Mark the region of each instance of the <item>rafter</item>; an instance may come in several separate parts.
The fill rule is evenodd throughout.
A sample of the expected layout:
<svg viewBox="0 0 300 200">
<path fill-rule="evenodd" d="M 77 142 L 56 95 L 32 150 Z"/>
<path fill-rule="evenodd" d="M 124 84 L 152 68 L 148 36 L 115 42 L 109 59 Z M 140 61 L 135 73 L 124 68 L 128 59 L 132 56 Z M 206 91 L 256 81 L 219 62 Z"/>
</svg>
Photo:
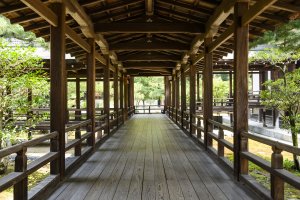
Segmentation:
<svg viewBox="0 0 300 200">
<path fill-rule="evenodd" d="M 161 50 L 176 51 L 188 51 L 189 49 L 189 47 L 190 46 L 179 43 L 174 42 L 170 43 L 165 42 L 153 41 L 149 42 L 145 41 L 141 41 L 137 42 L 128 42 L 116 44 L 110 46 L 110 49 L 116 51 L 157 51 Z"/>
<path fill-rule="evenodd" d="M 126 23 L 122 22 L 124 23 L 98 23 L 94 25 L 95 31 L 97 33 L 180 33 L 199 34 L 205 32 L 205 29 L 203 24 L 188 23 L 159 23 L 151 22 L 153 23 L 144 22 L 146 23 L 134 22 Z"/>
<path fill-rule="evenodd" d="M 153 62 L 128 62 L 124 63 L 123 67 L 126 68 L 139 68 L 137 69 L 144 68 L 174 68 L 175 66 L 175 64 L 171 62 L 159 62 L 155 61 Z"/>
<path fill-rule="evenodd" d="M 163 61 L 176 62 L 180 61 L 181 57 L 180 56 L 172 55 L 167 55 L 155 52 L 143 52 L 139 53 L 131 55 L 125 55 L 119 56 L 119 60 L 122 61 L 126 62 L 131 61 L 138 61 L 136 62 L 145 61 Z"/>
</svg>

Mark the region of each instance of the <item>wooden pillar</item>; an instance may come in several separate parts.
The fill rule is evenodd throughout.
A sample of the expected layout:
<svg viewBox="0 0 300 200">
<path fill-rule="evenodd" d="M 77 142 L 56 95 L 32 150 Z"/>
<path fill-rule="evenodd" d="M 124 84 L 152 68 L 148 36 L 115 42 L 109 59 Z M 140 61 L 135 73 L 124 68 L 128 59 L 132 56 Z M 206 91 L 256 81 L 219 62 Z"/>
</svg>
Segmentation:
<svg viewBox="0 0 300 200">
<path fill-rule="evenodd" d="M 193 123 L 195 123 L 196 119 L 195 120 L 194 116 L 196 113 L 196 66 L 194 65 L 190 65 L 190 134 L 194 134 L 195 133 L 195 129 L 193 127 Z"/>
<path fill-rule="evenodd" d="M 180 126 L 184 127 L 184 111 L 186 111 L 186 78 L 185 76 L 184 67 L 181 67 L 181 123 L 182 125 Z"/>
<path fill-rule="evenodd" d="M 80 107 L 81 109 L 80 100 L 80 79 L 78 76 L 76 79 L 76 104 L 75 119 L 76 121 L 80 121 L 81 119 L 81 112 Z M 75 148 L 74 150 L 75 156 L 80 156 L 81 154 L 81 143 L 79 143 Z M 79 127 L 77 130 L 76 128 L 75 135 L 75 139 L 81 139 L 81 131 Z"/>
<path fill-rule="evenodd" d="M 179 95 L 180 97 L 179 90 L 179 80 L 178 73 L 177 71 L 175 76 L 176 78 L 175 93 L 175 98 L 176 106 L 175 104 L 176 108 L 176 124 L 178 121 L 178 112 L 180 104 L 180 102 Z"/>
<path fill-rule="evenodd" d="M 50 91 L 50 132 L 56 131 L 59 133 L 58 138 L 51 139 L 50 148 L 51 152 L 59 152 L 59 156 L 58 160 L 52 161 L 50 165 L 50 174 L 60 174 L 61 180 L 65 175 L 65 138 L 66 102 L 65 104 L 66 96 L 66 76 L 65 53 L 65 16 L 66 12 L 64 3 L 56 3 L 51 4 L 53 12 L 57 15 L 58 21 L 58 27 L 51 26 L 50 29 L 51 38 L 50 45 L 50 54 L 51 58 L 50 67 L 50 82 L 51 86 Z"/>
<path fill-rule="evenodd" d="M 248 160 L 240 158 L 240 151 L 248 151 L 248 139 L 241 136 L 242 131 L 248 131 L 248 77 L 248 67 L 249 29 L 249 25 L 241 26 L 239 25 L 239 21 L 243 14 L 248 12 L 249 6 L 249 1 L 243 1 L 235 3 L 234 12 L 235 27 L 234 34 L 234 48 L 235 46 L 234 53 L 234 173 L 235 177 L 239 180 L 241 174 L 248 174 Z"/>
<path fill-rule="evenodd" d="M 95 147 L 95 83 L 96 79 L 95 76 L 96 72 L 95 63 L 95 40 L 93 39 L 88 39 L 88 42 L 91 47 L 91 52 L 87 54 L 87 119 L 89 119 L 92 121 L 88 128 L 88 131 L 92 133 L 91 138 L 90 136 L 87 140 L 87 144 L 90 146 Z"/>
<path fill-rule="evenodd" d="M 130 94 L 129 93 L 130 96 L 130 107 L 133 107 L 134 105 L 134 77 L 132 76 L 130 76 L 130 92 L 129 90 Z"/>
<path fill-rule="evenodd" d="M 196 85 L 197 91 L 197 102 L 200 102 L 200 75 L 201 74 L 197 73 L 197 87 Z"/>
<path fill-rule="evenodd" d="M 128 118 L 128 104 L 129 106 L 128 98 L 129 94 L 128 96 L 128 90 L 129 92 L 128 88 L 129 84 L 128 86 L 128 78 L 126 75 L 124 78 L 124 119 L 127 120 Z"/>
<path fill-rule="evenodd" d="M 169 108 L 167 107 L 170 106 L 170 86 L 169 77 L 167 76 L 164 77 L 165 89 L 165 98 L 164 109 L 165 111 Z"/>
<path fill-rule="evenodd" d="M 259 85 L 260 91 L 265 90 L 265 86 L 263 85 L 267 79 L 267 75 L 266 71 L 261 71 L 259 74 Z M 260 108 L 259 109 L 259 114 L 258 119 L 259 117 L 259 122 L 263 122 L 264 127 L 265 125 L 265 113 L 264 109 Z"/>
<path fill-rule="evenodd" d="M 32 109 L 32 99 L 33 101 L 32 96 L 33 98 L 32 93 L 32 88 L 28 88 L 27 93 L 27 97 L 28 105 L 29 109 L 27 113 L 27 120 L 30 120 L 31 119 L 33 114 Z M 30 129 L 28 131 L 28 140 L 31 140 L 32 138 L 32 133 Z"/>
<path fill-rule="evenodd" d="M 212 131 L 212 126 L 210 125 L 209 124 L 207 120 L 213 118 L 213 56 L 212 52 L 205 52 L 204 59 L 203 81 L 203 107 L 204 127 L 205 131 L 204 136 L 204 143 L 206 148 L 212 145 L 212 138 L 208 137 L 207 133 Z M 205 38 L 204 42 L 205 44 L 205 49 L 212 42 L 212 38 Z"/>
<path fill-rule="evenodd" d="M 176 94 L 175 89 L 176 81 L 176 77 L 174 73 L 172 76 L 172 87 L 171 92 L 172 90 L 171 101 L 171 105 L 174 109 L 176 102 L 175 98 Z"/>
<path fill-rule="evenodd" d="M 118 89 L 119 91 L 118 80 L 118 65 L 115 65 L 115 70 L 116 70 L 114 74 L 114 110 L 116 114 L 115 118 L 117 119 L 116 121 L 116 125 L 117 127 L 119 123 L 118 118 L 119 102 L 119 96 L 118 96 L 119 94 Z"/>
<path fill-rule="evenodd" d="M 105 129 L 105 133 L 109 134 L 110 130 L 109 118 L 110 108 L 110 68 L 109 70 L 110 60 L 109 55 L 106 55 L 106 64 L 103 69 L 104 77 L 103 82 L 104 80 L 103 86 L 104 84 L 104 113 L 106 116 L 106 123 L 107 125 Z"/>
<path fill-rule="evenodd" d="M 232 102 L 228 105 L 230 106 L 233 106 L 233 98 L 232 100 L 233 96 L 233 82 L 232 71 L 230 71 L 229 74 L 229 99 L 230 97 L 229 102 Z M 230 124 L 233 124 L 233 115 L 234 114 L 230 113 Z"/>
<path fill-rule="evenodd" d="M 123 72 L 120 78 L 120 108 L 122 111 L 123 119 L 122 117 L 122 122 L 123 124 L 125 120 L 124 116 L 125 118 L 124 111 L 124 75 Z"/>
</svg>

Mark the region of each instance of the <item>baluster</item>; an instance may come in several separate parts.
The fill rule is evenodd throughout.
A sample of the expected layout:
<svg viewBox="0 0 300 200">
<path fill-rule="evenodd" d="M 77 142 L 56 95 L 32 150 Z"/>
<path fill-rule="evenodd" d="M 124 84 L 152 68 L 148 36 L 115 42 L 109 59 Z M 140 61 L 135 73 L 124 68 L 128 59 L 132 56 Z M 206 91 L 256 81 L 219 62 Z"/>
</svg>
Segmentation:
<svg viewBox="0 0 300 200">
<path fill-rule="evenodd" d="M 197 138 L 201 138 L 202 136 L 201 135 L 202 133 L 200 127 L 201 129 L 201 121 L 200 117 L 197 117 Z"/>
<path fill-rule="evenodd" d="M 279 177 L 271 173 L 271 195 L 273 199 L 279 200 L 283 200 L 284 198 L 284 181 Z M 273 154 L 272 152 L 271 161 L 271 165 L 272 169 L 283 169 L 283 158 L 282 153 L 281 155 L 282 150 L 277 148 L 274 146 L 272 146 Z"/>
<path fill-rule="evenodd" d="M 28 198 L 28 178 L 26 175 L 26 178 L 25 178 L 14 185 L 14 199 L 21 200 L 27 200 Z M 23 149 L 17 152 L 17 154 L 15 158 L 15 172 L 25 172 L 27 169 L 27 158 L 26 154 L 27 148 L 25 147 L 23 147 Z"/>
<path fill-rule="evenodd" d="M 224 157 L 224 145 L 219 141 L 218 144 L 218 156 L 220 157 Z M 218 136 L 219 140 L 221 140 L 225 139 L 224 138 L 224 131 L 220 126 L 219 128 L 219 132 Z"/>
</svg>

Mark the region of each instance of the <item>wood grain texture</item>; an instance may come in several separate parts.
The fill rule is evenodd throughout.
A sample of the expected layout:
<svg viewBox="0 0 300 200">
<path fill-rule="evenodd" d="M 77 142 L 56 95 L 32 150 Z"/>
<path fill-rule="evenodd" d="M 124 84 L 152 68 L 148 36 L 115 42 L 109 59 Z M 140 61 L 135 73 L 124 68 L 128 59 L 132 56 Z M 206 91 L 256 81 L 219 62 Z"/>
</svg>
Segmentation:
<svg viewBox="0 0 300 200">
<path fill-rule="evenodd" d="M 119 200 L 148 199 L 173 200 L 196 199 L 256 199 L 258 198 L 238 184 L 220 168 L 219 164 L 212 160 L 207 153 L 194 144 L 192 140 L 164 115 L 160 114 L 152 114 L 150 115 L 136 115 L 128 121 L 110 138 L 69 178 L 55 191 L 49 199 L 114 199 Z"/>
</svg>

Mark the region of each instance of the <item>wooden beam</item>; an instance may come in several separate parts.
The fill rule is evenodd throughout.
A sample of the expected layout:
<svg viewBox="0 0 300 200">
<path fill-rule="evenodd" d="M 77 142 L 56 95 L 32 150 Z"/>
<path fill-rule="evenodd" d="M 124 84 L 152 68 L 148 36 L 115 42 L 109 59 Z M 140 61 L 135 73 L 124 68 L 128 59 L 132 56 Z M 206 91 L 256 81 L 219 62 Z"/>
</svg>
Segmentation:
<svg viewBox="0 0 300 200">
<path fill-rule="evenodd" d="M 120 62 L 121 61 L 125 62 L 130 61 L 165 61 L 176 62 L 180 61 L 181 57 L 180 56 L 172 55 L 168 55 L 154 52 L 150 52 L 146 53 L 142 52 L 144 53 L 140 53 L 131 55 L 119 55 L 118 57 Z"/>
<path fill-rule="evenodd" d="M 127 62 L 123 64 L 123 68 L 174 68 L 175 66 L 175 64 L 171 62 Z"/>
<path fill-rule="evenodd" d="M 211 52 L 218 48 L 220 46 L 230 38 L 233 36 L 234 26 L 234 24 L 232 25 L 226 29 L 226 31 L 222 33 L 219 37 L 210 44 L 208 48 L 208 52 Z"/>
<path fill-rule="evenodd" d="M 110 60 L 108 55 L 106 55 L 106 64 L 103 69 L 103 79 L 104 77 L 103 86 L 103 91 L 104 89 L 103 96 L 104 113 L 106 116 L 106 121 L 107 125 L 104 131 L 107 134 L 111 133 L 110 132 L 110 125 L 109 123 L 110 119 L 109 115 L 110 111 L 110 72 L 109 68 L 110 64 Z"/>
<path fill-rule="evenodd" d="M 144 22 L 146 23 L 140 22 L 133 22 L 123 23 L 125 22 L 119 23 L 115 22 L 115 23 L 111 22 L 113 23 L 96 23 L 94 26 L 95 32 L 103 34 L 104 33 L 174 33 L 195 34 L 205 33 L 205 28 L 203 24 L 189 23 L 166 23 L 168 22 L 163 23 L 151 22 L 152 23 Z"/>
<path fill-rule="evenodd" d="M 246 14 L 242 16 L 241 23 L 242 26 L 248 24 L 259 15 L 262 13 L 273 4 L 278 0 L 265 0 L 263 1 L 259 1 L 257 2 L 252 6 L 250 8 L 246 13 Z"/>
<path fill-rule="evenodd" d="M 127 42 L 116 44 L 111 45 L 110 48 L 111 50 L 116 51 L 157 51 L 161 50 L 170 51 L 187 51 L 189 50 L 189 46 L 181 43 L 171 42 L 173 43 L 162 42 L 158 41 L 154 41 L 150 42 L 145 41 L 143 42 Z"/>
<path fill-rule="evenodd" d="M 21 0 L 21 1 L 36 13 L 44 19 L 51 25 L 56 27 L 57 25 L 58 27 L 58 18 L 54 12 L 45 5 L 42 1 L 38 0 Z"/>
<path fill-rule="evenodd" d="M 146 16 L 152 16 L 154 12 L 154 0 L 145 0 L 145 4 Z"/>
<path fill-rule="evenodd" d="M 91 46 L 83 39 L 71 28 L 67 25 L 66 26 L 66 35 L 75 43 L 87 52 L 90 53 L 91 51 Z"/>
</svg>

